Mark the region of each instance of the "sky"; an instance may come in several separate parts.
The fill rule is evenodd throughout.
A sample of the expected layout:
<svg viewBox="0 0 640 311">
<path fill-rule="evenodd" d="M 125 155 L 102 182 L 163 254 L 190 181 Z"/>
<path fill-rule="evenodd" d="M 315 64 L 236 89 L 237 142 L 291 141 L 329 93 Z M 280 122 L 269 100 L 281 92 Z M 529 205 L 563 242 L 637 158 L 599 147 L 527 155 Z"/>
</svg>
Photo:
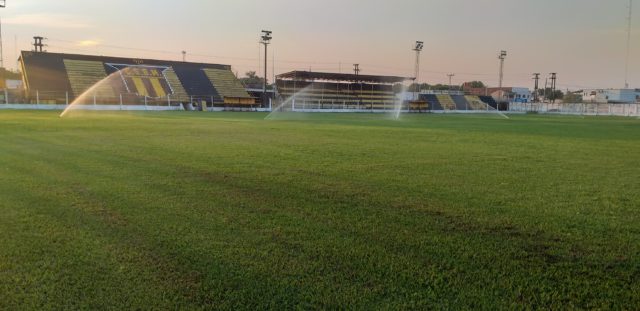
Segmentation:
<svg viewBox="0 0 640 311">
<path fill-rule="evenodd" d="M 426 42 L 421 57 L 420 81 L 430 83 L 448 83 L 447 73 L 455 74 L 453 84 L 478 79 L 493 87 L 498 84 L 499 50 L 507 50 L 504 85 L 533 87 L 532 73 L 541 73 L 544 80 L 550 72 L 558 72 L 558 86 L 564 89 L 601 88 L 619 88 L 624 86 L 627 30 L 628 0 L 322 0 L 316 1 L 294 0 L 114 0 L 106 1 L 84 0 L 7 0 L 7 7 L 1 10 L 5 67 L 16 68 L 17 50 L 30 50 L 34 34 L 46 37 L 47 51 L 54 52 L 178 60 L 182 59 L 181 51 L 187 51 L 187 61 L 228 64 L 242 77 L 246 71 L 264 71 L 259 35 L 264 28 L 273 31 L 273 41 L 269 47 L 268 66 L 269 76 L 294 70 L 307 70 L 327 72 L 352 72 L 354 62 L 360 64 L 361 74 L 413 76 L 415 55 L 412 49 L 416 39 Z M 631 87 L 640 88 L 640 1 L 634 0 L 629 81 Z"/>
</svg>

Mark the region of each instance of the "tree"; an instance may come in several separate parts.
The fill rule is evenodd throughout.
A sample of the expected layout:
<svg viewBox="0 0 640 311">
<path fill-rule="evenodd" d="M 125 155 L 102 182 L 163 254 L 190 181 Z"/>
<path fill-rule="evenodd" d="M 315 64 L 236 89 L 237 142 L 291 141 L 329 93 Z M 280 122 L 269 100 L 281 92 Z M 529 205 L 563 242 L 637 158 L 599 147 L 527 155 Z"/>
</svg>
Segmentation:
<svg viewBox="0 0 640 311">
<path fill-rule="evenodd" d="M 264 82 L 264 78 L 258 76 L 256 72 L 254 71 L 249 71 L 245 73 L 245 77 L 239 79 L 246 87 L 260 88 L 263 86 Z"/>
<path fill-rule="evenodd" d="M 404 91 L 411 92 L 416 92 L 424 90 L 428 90 L 432 87 L 428 84 L 426 83 L 416 84 L 418 83 L 413 83 L 407 87 L 406 86 L 406 90 L 404 85 L 400 83 L 397 83 L 393 85 L 393 90 L 395 94 L 400 93 Z"/>
<path fill-rule="evenodd" d="M 22 78 L 21 74 L 19 72 L 15 72 L 7 69 L 5 68 L 0 68 L 0 78 L 7 80 L 21 80 Z"/>
<path fill-rule="evenodd" d="M 540 89 L 538 90 L 539 94 L 539 96 L 546 96 L 546 99 L 550 100 L 554 100 L 563 99 L 564 95 L 564 94 L 561 90 L 557 90 L 554 92 L 553 93 L 551 88 L 547 88 L 546 90 L 544 89 Z"/>
<path fill-rule="evenodd" d="M 581 94 L 575 93 L 570 92 L 566 94 L 565 94 L 563 98 L 563 101 L 566 103 L 582 103 L 583 99 Z"/>
<path fill-rule="evenodd" d="M 473 81 L 465 83 L 466 86 L 473 88 L 484 88 L 486 87 L 484 83 L 481 81 Z"/>
</svg>

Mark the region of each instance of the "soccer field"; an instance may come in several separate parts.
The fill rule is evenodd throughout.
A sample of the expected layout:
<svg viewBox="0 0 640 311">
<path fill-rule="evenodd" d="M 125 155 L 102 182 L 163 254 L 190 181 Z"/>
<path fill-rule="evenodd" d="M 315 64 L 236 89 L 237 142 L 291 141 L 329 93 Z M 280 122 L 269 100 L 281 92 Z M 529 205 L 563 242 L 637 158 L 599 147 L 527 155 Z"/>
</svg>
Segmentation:
<svg viewBox="0 0 640 311">
<path fill-rule="evenodd" d="M 8 309 L 317 309 L 458 309 L 567 308 L 636 309 L 640 304 L 640 119 L 631 118 L 605 118 L 521 115 L 506 119 L 493 115 L 404 115 L 399 122 L 374 114 L 330 114 L 284 115 L 269 121 L 260 113 L 150 113 L 84 112 L 60 119 L 56 112 L 0 111 L 0 310 Z"/>
</svg>

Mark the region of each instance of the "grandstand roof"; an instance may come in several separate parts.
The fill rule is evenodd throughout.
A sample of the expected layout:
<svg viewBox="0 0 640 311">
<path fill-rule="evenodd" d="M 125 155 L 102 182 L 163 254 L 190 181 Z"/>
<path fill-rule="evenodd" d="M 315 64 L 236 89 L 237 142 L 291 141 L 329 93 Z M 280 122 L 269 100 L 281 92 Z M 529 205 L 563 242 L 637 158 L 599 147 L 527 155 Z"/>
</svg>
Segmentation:
<svg viewBox="0 0 640 311">
<path fill-rule="evenodd" d="M 135 58 L 117 57 L 80 54 L 57 53 L 45 52 L 22 51 L 19 58 L 27 61 L 34 58 L 41 60 L 56 61 L 60 59 L 68 59 L 88 61 L 100 61 L 108 63 L 113 63 L 151 65 L 155 65 L 164 66 L 173 64 L 177 64 L 200 67 L 224 69 L 231 69 L 230 65 L 188 62 L 164 60 Z"/>
<path fill-rule="evenodd" d="M 399 83 L 407 80 L 411 80 L 412 78 L 393 76 L 362 75 L 335 73 L 312 72 L 306 71 L 292 71 L 290 72 L 278 75 L 277 78 L 282 79 L 309 80 L 323 80 L 334 81 L 357 82 L 381 83 L 388 84 Z"/>
</svg>

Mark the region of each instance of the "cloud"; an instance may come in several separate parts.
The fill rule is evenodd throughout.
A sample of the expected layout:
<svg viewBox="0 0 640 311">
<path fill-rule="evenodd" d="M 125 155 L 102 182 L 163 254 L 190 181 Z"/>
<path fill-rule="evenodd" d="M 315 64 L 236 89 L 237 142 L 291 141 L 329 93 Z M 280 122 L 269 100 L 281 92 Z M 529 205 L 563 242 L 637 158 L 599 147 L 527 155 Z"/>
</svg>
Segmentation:
<svg viewBox="0 0 640 311">
<path fill-rule="evenodd" d="M 76 43 L 76 45 L 80 47 L 92 47 L 97 46 L 101 44 L 101 41 L 99 40 L 83 40 Z"/>
<path fill-rule="evenodd" d="M 83 20 L 71 15 L 63 14 L 54 14 L 38 13 L 36 14 L 26 14 L 5 18 L 2 22 L 6 24 L 21 25 L 54 28 L 70 28 L 74 29 L 91 27 L 90 25 Z"/>
</svg>

